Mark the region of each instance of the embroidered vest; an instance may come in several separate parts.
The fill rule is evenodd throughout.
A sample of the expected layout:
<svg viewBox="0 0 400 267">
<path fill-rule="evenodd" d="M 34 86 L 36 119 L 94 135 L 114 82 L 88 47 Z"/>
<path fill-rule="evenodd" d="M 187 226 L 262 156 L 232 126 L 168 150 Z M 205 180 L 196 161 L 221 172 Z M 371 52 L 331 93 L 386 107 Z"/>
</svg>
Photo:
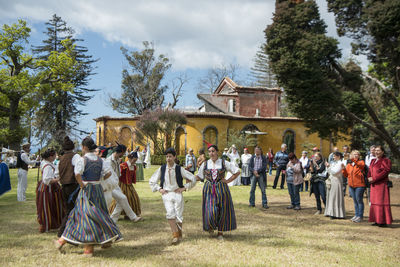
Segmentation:
<svg viewBox="0 0 400 267">
<path fill-rule="evenodd" d="M 175 166 L 175 171 L 176 181 L 179 187 L 181 188 L 185 187 L 183 185 L 183 178 L 181 172 L 181 167 L 178 165 Z M 161 166 L 161 173 L 160 186 L 162 189 L 164 184 L 165 178 L 165 174 L 167 166 L 166 164 L 165 164 Z"/>
<path fill-rule="evenodd" d="M 203 171 L 203 175 L 204 179 L 206 179 L 212 182 L 213 180 L 211 172 L 211 171 L 212 170 L 207 168 L 208 160 L 205 163 L 205 165 Z M 226 170 L 224 160 L 222 160 L 222 168 L 220 169 L 218 169 L 218 176 L 216 180 L 216 182 L 218 182 L 223 179 L 225 178 L 225 174 Z"/>
<path fill-rule="evenodd" d="M 97 156 L 97 160 L 90 160 L 86 157 L 84 157 L 85 164 L 85 168 L 83 173 L 82 176 L 82 180 L 90 182 L 91 181 L 100 181 L 102 168 L 103 166 L 103 162 L 101 158 Z"/>
</svg>

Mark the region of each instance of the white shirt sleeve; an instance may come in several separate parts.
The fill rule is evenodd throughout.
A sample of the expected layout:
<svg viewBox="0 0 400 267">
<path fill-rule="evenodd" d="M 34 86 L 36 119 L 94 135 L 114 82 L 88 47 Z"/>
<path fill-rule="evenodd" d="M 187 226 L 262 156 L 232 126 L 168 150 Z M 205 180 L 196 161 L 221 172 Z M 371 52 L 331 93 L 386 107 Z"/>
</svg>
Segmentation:
<svg viewBox="0 0 400 267">
<path fill-rule="evenodd" d="M 240 172 L 240 170 L 237 165 L 232 162 L 224 161 L 225 166 L 227 171 L 232 172 L 230 173 L 235 174 L 239 172 Z"/>
<path fill-rule="evenodd" d="M 81 157 L 79 154 L 75 154 L 72 159 L 72 165 L 75 166 L 77 162 Z"/>
<path fill-rule="evenodd" d="M 44 184 L 49 185 L 52 179 L 53 180 L 55 177 L 55 172 L 53 168 L 49 163 L 47 166 L 46 165 L 42 171 L 42 180 Z"/>
<path fill-rule="evenodd" d="M 59 174 L 59 164 L 58 164 L 56 165 L 55 166 L 55 173 L 54 174 L 55 178 L 59 178 L 60 177 Z"/>
<path fill-rule="evenodd" d="M 335 176 L 342 172 L 341 162 L 339 160 L 336 164 L 334 163 L 328 167 L 327 172 L 332 175 Z"/>
<path fill-rule="evenodd" d="M 75 163 L 74 170 L 75 175 L 80 174 L 82 175 L 84 171 L 85 166 L 84 165 L 84 157 L 80 157 Z"/>
<path fill-rule="evenodd" d="M 23 160 L 26 164 L 31 165 L 32 165 L 36 164 L 36 160 L 32 160 L 32 161 L 30 160 L 27 153 L 22 153 L 21 156 L 21 160 Z"/>
<path fill-rule="evenodd" d="M 200 167 L 198 171 L 197 176 L 202 180 L 204 180 L 204 176 L 203 174 L 205 166 L 205 162 L 203 162 Z"/>
<path fill-rule="evenodd" d="M 185 190 L 189 190 L 195 186 L 197 180 L 196 179 L 195 175 L 194 175 L 190 172 L 186 170 L 182 167 L 181 168 L 181 173 L 183 178 L 186 179 L 190 180 L 192 182 L 188 182 L 183 186 L 187 189 Z"/>
<path fill-rule="evenodd" d="M 158 168 L 156 172 L 152 175 L 149 181 L 149 184 L 152 191 L 153 192 L 159 191 L 161 188 L 159 184 L 158 184 L 160 180 L 161 176 L 161 168 L 162 167 Z"/>
</svg>

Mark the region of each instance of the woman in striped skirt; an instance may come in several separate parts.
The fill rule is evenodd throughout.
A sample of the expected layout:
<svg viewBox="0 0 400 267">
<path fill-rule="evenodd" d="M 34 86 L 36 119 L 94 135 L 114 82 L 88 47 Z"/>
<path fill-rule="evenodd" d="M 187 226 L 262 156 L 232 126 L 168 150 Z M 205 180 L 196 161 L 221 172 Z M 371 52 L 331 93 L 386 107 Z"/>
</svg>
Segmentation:
<svg viewBox="0 0 400 267">
<path fill-rule="evenodd" d="M 234 208 L 230 191 L 228 185 L 228 183 L 234 180 L 239 176 L 240 172 L 239 168 L 234 164 L 218 158 L 218 149 L 216 145 L 209 145 L 208 150 L 210 159 L 201 165 L 197 176 L 200 180 L 205 181 L 203 188 L 202 215 L 203 217 L 203 230 L 208 232 L 213 236 L 214 230 L 218 231 L 218 239 L 223 241 L 223 231 L 230 231 L 236 229 L 236 221 Z M 231 172 L 233 175 L 227 180 L 224 179 L 227 171 Z"/>
<path fill-rule="evenodd" d="M 140 199 L 133 185 L 136 184 L 136 171 L 137 169 L 135 163 L 138 158 L 137 152 L 131 152 L 128 156 L 128 160 L 120 165 L 120 171 L 121 175 L 119 178 L 119 185 L 122 191 L 127 198 L 130 206 L 136 215 L 139 216 L 141 215 Z M 110 208 L 110 214 L 112 214 L 116 205 L 116 201 L 114 200 Z M 124 214 L 124 211 L 121 212 Z"/>
<path fill-rule="evenodd" d="M 78 245 L 84 245 L 85 249 L 84 254 L 88 256 L 93 256 L 93 245 L 102 245 L 102 248 L 110 247 L 112 242 L 121 240 L 122 236 L 117 226 L 109 216 L 105 199 L 103 193 L 103 189 L 100 183 L 101 177 L 108 178 L 111 174 L 110 168 L 103 164 L 102 159 L 93 153 L 96 147 L 94 142 L 90 137 L 86 137 L 82 142 L 82 151 L 84 155 L 76 164 L 74 170 L 76 179 L 80 186 L 80 190 L 77 197 L 74 208 L 69 215 L 66 227 L 60 239 L 56 240 L 55 245 L 59 250 L 67 242 Z"/>
<path fill-rule="evenodd" d="M 56 152 L 51 149 L 47 149 L 42 155 L 43 160 L 41 163 L 42 180 L 38 182 L 36 193 L 37 219 L 40 225 L 39 232 L 47 232 L 51 229 L 57 229 L 60 227 L 63 216 L 64 218 L 64 213 L 62 199 L 62 193 L 61 188 L 56 177 L 56 171 L 57 167 L 52 163 L 56 157 Z"/>
</svg>

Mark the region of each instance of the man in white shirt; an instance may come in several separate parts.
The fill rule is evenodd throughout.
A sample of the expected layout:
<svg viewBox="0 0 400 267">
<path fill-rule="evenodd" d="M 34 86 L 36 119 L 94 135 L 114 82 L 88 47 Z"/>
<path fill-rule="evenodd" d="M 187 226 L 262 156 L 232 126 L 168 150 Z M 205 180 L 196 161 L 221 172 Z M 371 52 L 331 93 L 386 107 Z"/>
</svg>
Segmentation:
<svg viewBox="0 0 400 267">
<path fill-rule="evenodd" d="M 116 200 L 117 204 L 111 216 L 111 217 L 115 223 L 118 221 L 120 214 L 124 211 L 131 221 L 136 222 L 142 219 L 135 214 L 130 206 L 127 198 L 122 191 L 118 185 L 112 191 L 112 197 Z M 120 157 L 122 157 L 126 151 L 126 147 L 123 145 L 118 145 L 115 149 L 111 156 L 107 157 L 105 164 L 109 164 L 113 170 L 114 174 L 116 174 L 119 179 L 120 175 Z"/>
<path fill-rule="evenodd" d="M 375 145 L 372 145 L 370 148 L 370 153 L 366 156 L 365 161 L 365 165 L 369 168 L 371 161 L 376 158 L 375 153 Z"/>
<path fill-rule="evenodd" d="M 34 165 L 38 162 L 35 160 L 30 160 L 29 156 L 30 148 L 30 143 L 26 143 L 22 145 L 22 149 L 20 153 L 19 153 L 17 157 L 18 177 L 17 196 L 17 200 L 20 201 L 26 201 L 27 178 L 28 170 L 28 165 Z"/>
<path fill-rule="evenodd" d="M 153 192 L 159 191 L 161 193 L 166 211 L 166 217 L 170 225 L 173 236 L 172 243 L 173 245 L 178 244 L 182 237 L 182 228 L 184 204 L 182 193 L 183 192 L 194 187 L 196 183 L 196 179 L 194 175 L 180 166 L 175 164 L 176 154 L 175 150 L 172 148 L 166 149 L 166 160 L 167 164 L 161 166 L 152 176 L 149 181 L 150 186 Z M 183 185 L 183 179 L 186 179 L 187 183 Z"/>
</svg>

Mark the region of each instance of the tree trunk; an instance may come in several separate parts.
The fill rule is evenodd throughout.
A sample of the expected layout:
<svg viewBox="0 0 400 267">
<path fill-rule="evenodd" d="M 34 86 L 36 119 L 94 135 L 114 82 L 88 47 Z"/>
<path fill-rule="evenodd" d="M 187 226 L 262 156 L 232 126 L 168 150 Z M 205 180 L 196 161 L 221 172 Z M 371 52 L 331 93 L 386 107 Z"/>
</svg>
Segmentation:
<svg viewBox="0 0 400 267">
<path fill-rule="evenodd" d="M 17 151 L 21 150 L 20 149 L 21 142 L 22 140 L 21 135 L 19 132 L 20 125 L 20 121 L 21 117 L 18 110 L 20 98 L 18 97 L 13 97 L 15 98 L 10 98 L 10 103 L 9 110 L 10 108 L 9 119 L 9 133 L 11 138 L 10 143 L 10 149 Z"/>
</svg>

